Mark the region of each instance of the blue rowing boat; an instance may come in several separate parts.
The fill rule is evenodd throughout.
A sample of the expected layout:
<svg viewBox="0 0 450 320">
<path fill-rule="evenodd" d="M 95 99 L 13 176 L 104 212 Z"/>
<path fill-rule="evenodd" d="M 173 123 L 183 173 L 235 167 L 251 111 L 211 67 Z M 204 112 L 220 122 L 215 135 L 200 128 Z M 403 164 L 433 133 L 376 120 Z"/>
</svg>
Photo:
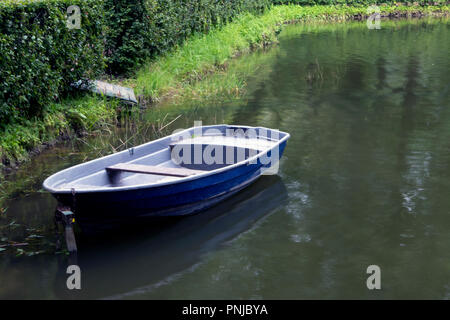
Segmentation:
<svg viewBox="0 0 450 320">
<path fill-rule="evenodd" d="M 81 228 L 107 224 L 120 224 L 125 222 L 136 221 L 141 218 L 179 216 L 194 214 L 211 206 L 229 197 L 255 181 L 260 176 L 266 174 L 276 174 L 279 162 L 290 134 L 281 131 L 260 127 L 215 125 L 213 126 L 200 126 L 178 131 L 171 135 L 127 150 L 77 165 L 59 172 L 46 179 L 42 185 L 58 200 L 60 206 L 75 213 L 77 221 Z"/>
</svg>

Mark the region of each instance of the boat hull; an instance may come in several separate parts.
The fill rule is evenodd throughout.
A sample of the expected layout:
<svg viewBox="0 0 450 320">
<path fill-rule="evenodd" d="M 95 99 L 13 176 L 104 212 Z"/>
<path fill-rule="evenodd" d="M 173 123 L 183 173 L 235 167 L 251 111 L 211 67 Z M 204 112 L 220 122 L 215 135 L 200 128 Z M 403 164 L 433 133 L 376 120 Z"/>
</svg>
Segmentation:
<svg viewBox="0 0 450 320">
<path fill-rule="evenodd" d="M 139 189 L 104 192 L 74 193 L 57 193 L 53 194 L 61 206 L 68 207 L 75 213 L 77 222 L 82 230 L 95 228 L 95 226 L 111 226 L 135 222 L 150 218 L 192 215 L 208 208 L 224 200 L 248 186 L 259 178 L 267 168 L 259 160 L 255 164 L 244 164 L 222 172 L 194 180 L 154 187 L 143 188 Z M 286 145 L 286 141 L 279 145 L 278 154 L 280 160 Z"/>
</svg>

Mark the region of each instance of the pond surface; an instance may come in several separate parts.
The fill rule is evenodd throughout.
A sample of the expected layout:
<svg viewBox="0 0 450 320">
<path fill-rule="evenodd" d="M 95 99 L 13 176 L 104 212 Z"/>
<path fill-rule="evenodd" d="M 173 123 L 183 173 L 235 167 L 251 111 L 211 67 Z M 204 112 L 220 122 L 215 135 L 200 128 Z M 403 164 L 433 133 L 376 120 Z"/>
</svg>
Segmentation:
<svg viewBox="0 0 450 320">
<path fill-rule="evenodd" d="M 43 153 L 10 177 L 8 208 L 0 221 L 0 244 L 15 240 L 16 246 L 0 252 L 0 298 L 113 298 L 124 299 L 327 299 L 450 298 L 450 59 L 449 20 L 382 21 L 380 30 L 368 30 L 365 23 L 287 26 L 281 35 L 279 44 L 268 50 L 241 57 L 232 63 L 230 73 L 241 64 L 254 70 L 246 80 L 247 90 L 241 98 L 210 103 L 193 101 L 189 105 L 165 106 L 147 112 L 136 126 L 131 124 L 99 136 L 64 144 Z M 66 268 L 71 261 L 56 245 L 52 219 L 56 202 L 39 187 L 45 177 L 70 165 L 169 133 L 176 128 L 192 126 L 195 119 L 206 124 L 224 123 L 263 126 L 280 129 L 291 134 L 278 176 L 265 176 L 233 198 L 201 214 L 175 222 L 94 238 L 80 237 L 78 260 L 82 272 L 82 290 L 74 293 L 65 289 Z M 366 286 L 368 265 L 380 265 L 382 290 L 369 291 Z M 147 125 L 149 120 L 160 119 L 156 127 Z M 172 119 L 178 119 L 163 129 Z"/>
</svg>

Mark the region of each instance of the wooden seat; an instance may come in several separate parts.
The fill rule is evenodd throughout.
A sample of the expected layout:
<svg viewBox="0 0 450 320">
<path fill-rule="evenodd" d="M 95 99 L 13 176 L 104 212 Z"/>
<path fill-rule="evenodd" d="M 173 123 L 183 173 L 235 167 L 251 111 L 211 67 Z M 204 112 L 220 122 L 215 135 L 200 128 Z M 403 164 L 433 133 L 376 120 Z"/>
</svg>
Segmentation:
<svg viewBox="0 0 450 320">
<path fill-rule="evenodd" d="M 152 166 L 136 164 L 118 163 L 118 164 L 111 166 L 105 168 L 107 172 L 129 172 L 145 174 L 149 174 L 165 176 L 181 177 L 185 177 L 202 173 L 206 171 L 197 170 L 193 170 L 185 168 L 175 168 L 156 166 Z"/>
</svg>

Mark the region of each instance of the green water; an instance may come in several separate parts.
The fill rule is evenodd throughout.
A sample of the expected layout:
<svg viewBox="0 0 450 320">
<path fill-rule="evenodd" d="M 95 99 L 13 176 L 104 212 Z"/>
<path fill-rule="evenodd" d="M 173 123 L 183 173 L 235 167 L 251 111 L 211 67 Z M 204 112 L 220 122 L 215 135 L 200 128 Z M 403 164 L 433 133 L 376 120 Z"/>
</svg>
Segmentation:
<svg viewBox="0 0 450 320">
<path fill-rule="evenodd" d="M 7 249 L 0 253 L 0 298 L 33 298 L 232 299 L 403 299 L 407 298 L 450 299 L 450 95 L 450 36 L 448 20 L 382 21 L 380 30 L 369 30 L 364 22 L 326 25 L 287 26 L 281 35 L 279 44 L 270 49 L 239 58 L 229 69 L 239 75 L 240 65 L 253 71 L 246 79 L 246 93 L 239 99 L 205 102 L 193 101 L 187 105 L 169 106 L 147 112 L 138 123 L 80 142 L 67 143 L 45 152 L 10 177 L 8 209 L 0 222 L 2 241 L 28 242 L 26 246 Z M 233 198 L 201 214 L 180 221 L 96 238 L 80 238 L 78 262 L 82 271 L 82 291 L 74 292 L 65 289 L 66 268 L 70 261 L 56 246 L 52 218 L 56 202 L 39 187 L 45 177 L 63 168 L 119 149 L 167 134 L 176 128 L 193 126 L 193 120 L 202 120 L 204 124 L 222 123 L 265 126 L 289 132 L 291 136 L 277 177 L 265 177 Z M 368 290 L 366 285 L 368 265 L 378 265 L 381 269 L 381 290 Z M 148 125 L 149 120 L 160 120 L 161 126 L 180 115 L 178 119 L 162 131 Z"/>
</svg>

